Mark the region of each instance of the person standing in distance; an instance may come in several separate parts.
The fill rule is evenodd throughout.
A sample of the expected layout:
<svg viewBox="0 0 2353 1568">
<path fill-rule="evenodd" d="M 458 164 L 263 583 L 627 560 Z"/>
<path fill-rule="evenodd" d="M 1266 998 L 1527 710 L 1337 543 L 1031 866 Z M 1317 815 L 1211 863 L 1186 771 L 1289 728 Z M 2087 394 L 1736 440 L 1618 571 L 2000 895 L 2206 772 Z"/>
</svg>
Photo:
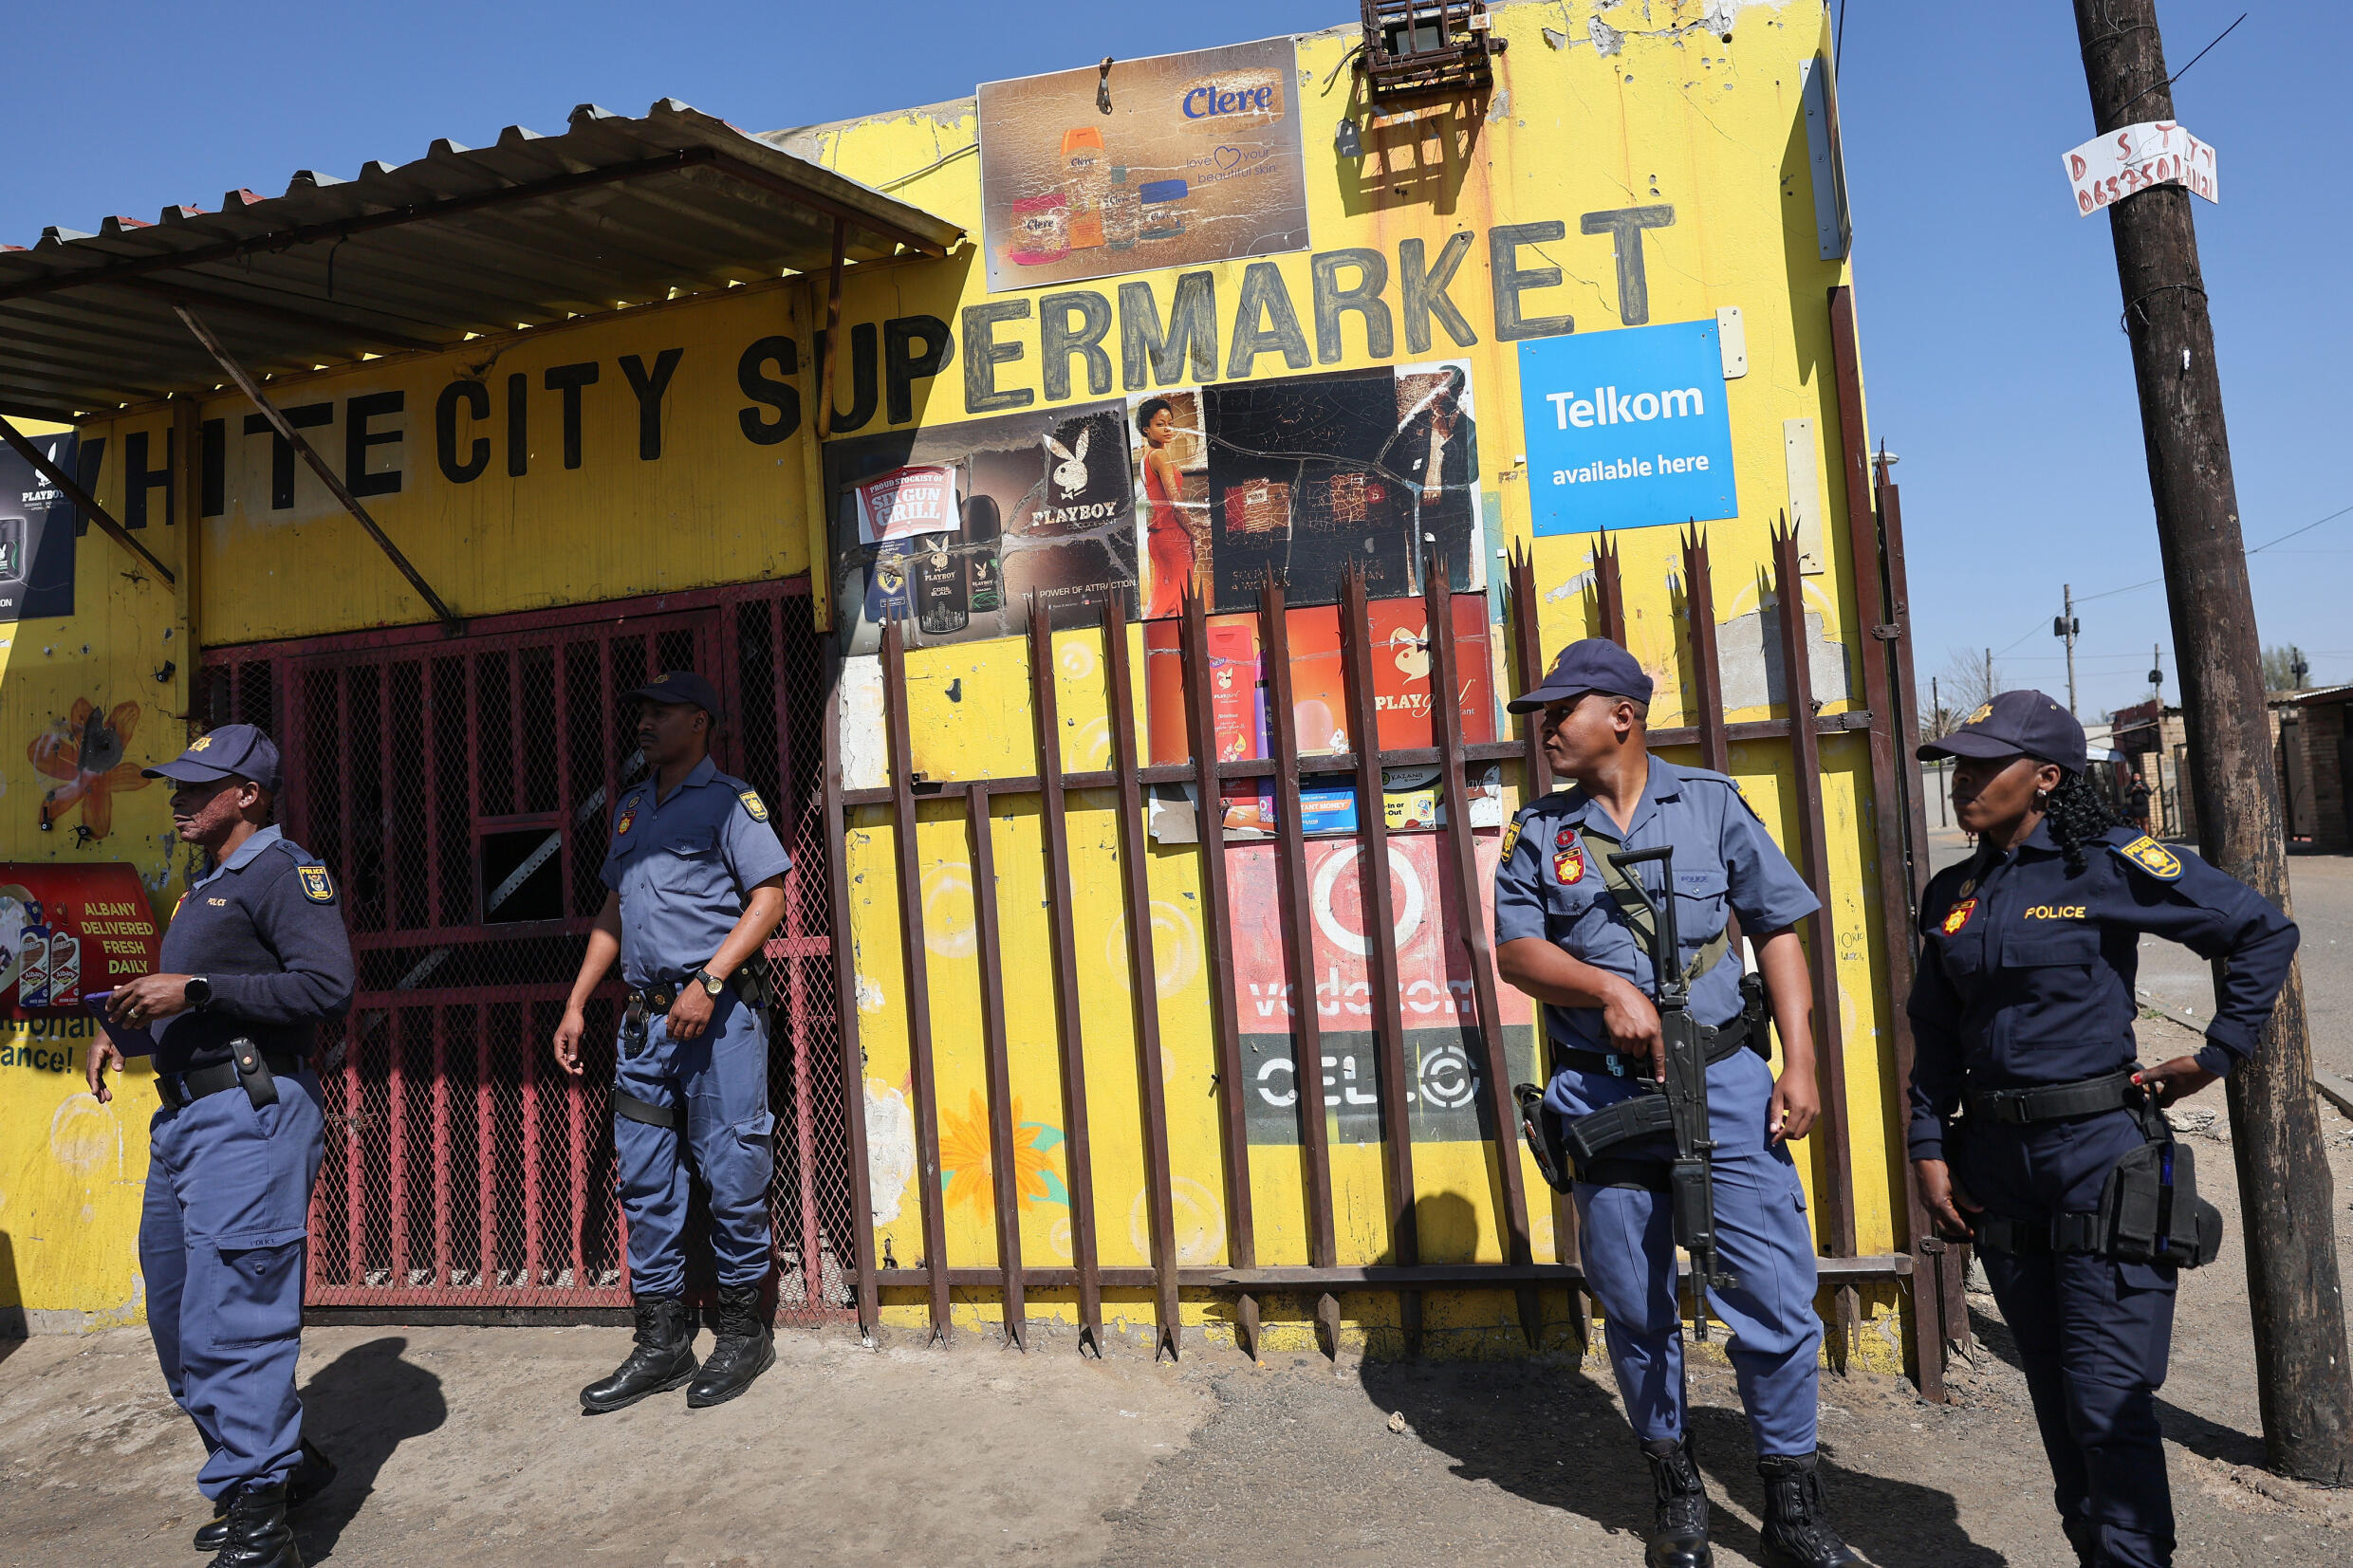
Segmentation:
<svg viewBox="0 0 2353 1568">
<path fill-rule="evenodd" d="M 2143 836 L 2149 832 L 2152 792 L 2141 774 L 2135 771 L 2125 794 L 2125 801 L 2128 821 Z"/>
<path fill-rule="evenodd" d="M 171 807 L 178 839 L 203 848 L 213 867 L 178 899 L 161 943 L 158 971 L 119 987 L 105 1004 L 112 1024 L 153 1030 L 159 1107 L 153 1118 L 139 1246 L 151 1333 L 172 1397 L 195 1425 L 208 1453 L 197 1481 L 216 1513 L 195 1535 L 196 1550 L 215 1552 L 214 1568 L 302 1568 L 287 1511 L 325 1487 L 335 1467 L 305 1436 L 297 1382 L 309 1198 L 323 1154 L 322 1092 L 309 1063 L 321 1024 L 343 1017 L 354 996 L 355 964 L 330 872 L 269 822 L 280 781 L 278 750 L 257 727 L 230 724 L 197 739 L 176 760 L 142 773 L 174 781 Z M 111 1098 L 104 1073 L 123 1057 L 102 1039 L 89 1050 L 88 1083 L 101 1102 Z"/>
<path fill-rule="evenodd" d="M 1921 955 L 1908 1006 L 1915 1037 L 1908 1142 L 1923 1204 L 1952 1239 L 1973 1239 L 2026 1372 L 2065 1533 L 2081 1563 L 2154 1568 L 2173 1562 L 2174 1522 L 2155 1396 L 2167 1369 L 2177 1265 L 2116 1257 L 2098 1219 L 2111 1170 L 2149 1143 L 2155 1113 L 2213 1082 L 2253 1051 L 2299 945 L 2294 923 L 2257 893 L 2188 853 L 2110 821 L 2086 774 L 2086 739 L 2077 719 L 2044 692 L 2001 692 L 1953 733 L 1918 748 L 1920 759 L 1955 758 L 1952 797 L 1958 824 L 1979 838 L 1975 855 L 1932 878 L 1921 904 Z M 2204 1047 L 2144 1072 L 2136 1067 L 2137 965 L 2141 933 L 2180 941 L 2206 959 L 2225 961 Z"/>
<path fill-rule="evenodd" d="M 1727 1346 L 1754 1437 L 1767 1504 L 1761 1544 L 1768 1568 L 1833 1568 L 1861 1562 L 1826 1522 L 1816 1465 L 1818 1316 L 1815 1247 L 1788 1141 L 1804 1137 L 1818 1118 L 1806 960 L 1793 926 L 1819 904 L 1729 777 L 1672 764 L 1646 751 L 1646 712 L 1654 684 L 1625 650 L 1599 638 L 1566 647 L 1542 684 L 1510 703 L 1511 712 L 1538 712 L 1547 762 L 1575 785 L 1524 807 L 1503 837 L 1493 899 L 1498 972 L 1542 1006 L 1555 1071 L 1544 1096 L 1544 1114 L 1570 1121 L 1637 1096 L 1639 1076 L 1664 1079 L 1664 1042 L 1653 998 L 1658 965 L 1671 962 L 1689 977 L 1693 1021 L 1717 1032 L 1707 1069 L 1716 1231 L 1722 1264 L 1739 1282 L 1708 1295 L 1732 1335 Z M 1651 1568 L 1703 1568 L 1711 1562 L 1708 1502 L 1688 1434 L 1669 1170 L 1674 1140 L 1662 1134 L 1623 1144 L 1575 1174 L 1585 1278 L 1605 1310 L 1607 1351 L 1655 1485 L 1658 1509 L 1645 1558 Z M 1611 890 L 1607 854 L 1671 845 L 1680 953 L 1655 953 L 1656 931 L 1637 924 Z M 1754 947 L 1784 1048 L 1785 1069 L 1776 1082 L 1762 1040 L 1749 1040 L 1727 915 L 1736 913 Z"/>
<path fill-rule="evenodd" d="M 747 782 L 718 772 L 708 751 L 721 704 L 712 684 L 692 672 L 672 672 L 627 695 L 639 700 L 638 743 L 655 776 L 621 792 L 602 876 L 607 892 L 552 1045 L 563 1069 L 578 1078 L 585 1002 L 619 958 L 627 990 L 614 1092 L 616 1160 L 624 1213 L 636 1325 L 635 1349 L 611 1375 L 581 1391 L 584 1413 L 605 1413 L 687 1383 L 690 1407 L 713 1406 L 738 1396 L 775 1360 L 771 1334 L 760 1309 L 771 1261 L 768 1192 L 773 1163 L 765 987 L 753 960 L 782 918 L 787 857 L 758 794 Z M 685 1289 L 684 1231 L 692 1179 L 683 1152 L 707 1187 L 719 1288 L 716 1345 L 698 1370 Z"/>
</svg>

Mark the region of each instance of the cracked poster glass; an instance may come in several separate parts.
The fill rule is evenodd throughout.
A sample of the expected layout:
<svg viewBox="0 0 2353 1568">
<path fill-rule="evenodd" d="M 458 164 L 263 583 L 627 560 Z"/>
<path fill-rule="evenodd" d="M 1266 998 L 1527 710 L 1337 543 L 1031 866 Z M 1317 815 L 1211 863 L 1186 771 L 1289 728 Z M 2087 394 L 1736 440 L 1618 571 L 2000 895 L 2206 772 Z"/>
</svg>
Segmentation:
<svg viewBox="0 0 2353 1568">
<path fill-rule="evenodd" d="M 1154 57 L 979 85 L 977 92 L 989 288 L 998 291 L 1306 249 L 1308 233 L 1294 45 L 1283 38 L 1185 54 Z"/>
</svg>

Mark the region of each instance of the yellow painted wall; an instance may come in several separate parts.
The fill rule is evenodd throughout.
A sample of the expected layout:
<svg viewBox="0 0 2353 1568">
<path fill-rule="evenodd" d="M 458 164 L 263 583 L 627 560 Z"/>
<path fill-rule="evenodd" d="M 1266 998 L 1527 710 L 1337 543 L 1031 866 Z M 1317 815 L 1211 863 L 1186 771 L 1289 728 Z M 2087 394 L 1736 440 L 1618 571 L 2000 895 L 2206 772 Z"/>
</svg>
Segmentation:
<svg viewBox="0 0 2353 1568">
<path fill-rule="evenodd" d="M 35 766 L 29 752 L 46 736 L 71 732 L 77 700 L 121 718 L 126 761 L 143 764 L 177 754 L 187 737 L 174 714 L 184 706 L 185 681 L 177 671 L 161 683 L 154 677 L 168 662 L 185 669 L 185 638 L 175 627 L 175 593 L 94 526 L 77 543 L 75 616 L 0 624 L 0 859 L 23 862 L 130 862 L 160 910 L 175 860 L 166 790 L 154 785 L 111 788 L 104 836 L 78 844 L 75 827 L 93 825 L 85 800 L 70 803 L 49 832 L 39 829 L 44 793 L 62 781 Z M 136 1254 L 137 1223 L 147 1160 L 146 1121 L 157 1101 L 144 1067 L 122 1079 L 111 1103 L 102 1106 L 83 1087 L 88 1021 L 46 1021 L 0 1024 L 0 1334 L 137 1320 L 143 1313 Z M 161 526 L 148 530 L 149 546 L 169 564 L 176 560 L 176 541 Z M 56 429 L 28 423 L 28 434 Z"/>
<path fill-rule="evenodd" d="M 361 495 L 364 507 L 441 598 L 465 618 L 794 575 L 807 570 L 806 423 L 743 391 L 743 374 L 809 384 L 806 286 L 791 280 L 733 289 L 715 299 L 635 309 L 583 322 L 269 382 L 266 390 L 282 410 L 324 409 L 328 420 L 303 433 L 342 477 L 398 475 L 398 491 Z M 211 647 L 429 620 L 432 612 L 310 470 L 295 462 L 290 507 L 277 507 L 272 434 L 246 430 L 252 407 L 233 388 L 203 400 L 201 419 L 221 422 L 220 512 L 204 519 L 200 637 Z M 83 426 L 83 437 L 107 439 L 97 495 L 121 515 L 129 436 L 148 434 L 149 508 L 160 515 L 168 410 L 154 408 Z M 668 349 L 680 352 L 658 399 L 658 454 L 648 457 L 629 360 L 651 385 Z M 350 463 L 356 398 L 399 398 L 362 421 L 364 434 L 395 438 L 369 445 Z M 566 443 L 565 393 L 548 382 L 591 366 L 596 379 L 578 388 L 577 440 Z M 520 376 L 525 395 L 520 476 L 511 473 L 510 383 Z M 477 383 L 479 401 L 457 393 L 451 439 L 442 440 L 440 408 L 450 387 Z M 758 351 L 775 338 L 790 339 L 797 376 Z M 745 419 L 786 432 L 771 445 L 749 437 Z M 461 473 L 479 462 L 479 473 L 462 482 L 443 470 L 445 452 Z"/>
<path fill-rule="evenodd" d="M 1847 556 L 1825 293 L 1847 270 L 1818 259 L 1800 72 L 1827 35 L 1819 0 L 1737 6 L 1731 42 L 1703 27 L 1700 0 L 1633 0 L 1621 6 L 1505 4 L 1492 14 L 1510 46 L 1482 104 L 1366 119 L 1343 61 L 1353 27 L 1298 40 L 1312 250 L 1369 247 L 1390 261 L 1397 362 L 1456 357 L 1472 362 L 1486 490 L 1510 540 L 1530 540 L 1514 343 L 1498 341 L 1492 239 L 1498 225 L 1558 222 L 1563 234 L 1518 249 L 1518 267 L 1558 267 L 1561 283 L 1521 292 L 1523 316 L 1572 315 L 1582 333 L 1622 324 L 1611 237 L 1581 232 L 1584 212 L 1671 203 L 1677 221 L 1643 235 L 1651 323 L 1743 311 L 1750 370 L 1727 385 L 1743 515 L 1709 526 L 1733 720 L 1766 717 L 1768 524 L 1788 502 L 1783 421 L 1813 420 L 1825 571 L 1806 581 L 1827 711 L 1861 705 L 1861 652 Z M 331 463 L 345 464 L 355 398 L 399 393 L 366 427 L 400 439 L 364 449 L 352 472 L 400 471 L 399 490 L 366 498 L 375 516 L 460 614 L 474 616 L 796 574 L 824 549 L 814 515 L 812 291 L 790 280 L 271 382 L 281 406 L 328 405 L 329 422 L 307 432 Z M 296 470 L 291 507 L 274 507 L 271 439 L 245 434 L 242 399 L 212 396 L 199 416 L 222 421 L 221 508 L 203 521 L 198 627 L 207 647 L 422 621 L 427 610 L 307 471 Z M 907 420 L 880 408 L 855 435 L 973 418 L 968 308 L 1041 297 L 988 294 L 977 246 L 980 198 L 973 103 L 968 100 L 797 134 L 795 150 L 974 231 L 951 258 L 853 267 L 844 295 L 843 337 L 906 315 L 936 316 L 957 334 L 954 362 L 912 383 Z M 28 1304 L 87 1311 L 136 1306 L 129 1247 L 144 1136 L 124 1127 L 120 1153 L 76 1168 L 28 1153 L 71 1085 L 20 1071 L 3 1078 L 0 1210 Z M 1824 742 L 1834 961 L 1845 1034 L 1862 1252 L 1895 1251 L 1899 1200 L 1883 924 L 1877 899 L 1866 755 L 1861 736 Z M 1138 1085 L 1110 798 L 1072 801 L 1073 868 L 1102 1262 L 1146 1263 Z M 1027 1257 L 1043 1264 L 1069 1255 L 1065 1161 L 1036 802 L 999 801 L 995 829 Z M 969 847 L 954 808 L 933 805 L 919 826 L 954 1265 L 991 1263 Z M 1150 865 L 1181 1263 L 1220 1261 L 1225 1232 L 1196 854 L 1167 848 Z M 845 849 L 881 1240 L 900 1265 L 922 1254 L 906 1138 L 907 1048 L 891 830 L 886 812 L 856 811 Z M 30 666 L 21 632 L 0 671 L 0 716 L 28 737 L 73 697 L 186 692 L 150 680 L 175 622 L 171 591 L 123 578 L 120 549 L 94 532 L 83 544 L 83 614 Z M 917 651 L 908 661 L 917 766 L 934 779 L 1031 772 L 1026 647 L 1008 640 Z M 1658 723 L 1686 720 L 1674 529 L 1620 534 L 1630 645 L 1659 682 Z M 1426 1259 L 1501 1256 L 1482 1145 L 1417 1145 Z M 1476 341 L 1410 347 L 1397 273 L 1408 240 L 1435 258 L 1457 232 L 1472 245 L 1448 291 Z M 1109 757 L 1100 636 L 1072 631 L 1056 637 L 1066 765 L 1100 767 Z M 1592 631 L 1588 538 L 1533 540 L 1547 648 Z M 1374 1262 L 1386 1251 L 1377 1146 L 1335 1145 L 1341 1261 Z M 1297 1157 L 1262 1145 L 1251 1152 L 1261 1262 L 1306 1260 Z M 1080 367 L 1070 397 L 1046 397 L 1035 312 L 995 325 L 995 390 L 1030 393 L 1032 409 L 1094 399 Z M 1221 372 L 1249 267 L 1273 267 L 1314 340 L 1311 252 L 1210 266 L 1218 301 Z M 1798 840 L 1786 745 L 1736 747 L 1732 769 L 1786 845 Z M 98 490 L 120 512 L 128 436 L 143 430 L 158 465 L 169 415 L 154 407 L 83 427 L 109 443 Z M 770 445 L 746 432 L 780 410 L 747 394 L 746 350 L 781 336 L 794 351 L 750 371 L 791 385 L 800 422 Z M 1429 1325 L 1476 1349 L 1511 1319 L 1508 1294 L 1431 1301 Z M 649 459 L 623 356 L 649 372 L 666 348 L 681 350 Z M 128 797 L 116 834 L 159 886 L 161 797 Z M 0 850 L 31 855 L 29 783 L 4 767 Z M 587 363 L 577 468 L 566 468 L 558 367 Z M 1163 271 L 1070 286 L 1113 300 L 1139 281 L 1165 314 L 1175 277 Z M 508 378 L 526 383 L 525 473 L 509 474 Z M 86 1109 L 61 1125 L 79 1158 L 118 1123 Z M 1307 372 L 1370 365 L 1362 321 L 1344 317 L 1341 356 Z M 1396 1321 L 1395 1303 L 1352 1297 L 1352 1332 L 1378 1336 Z M 1553 1256 L 1547 1189 L 1526 1170 L 1537 1258 Z M 482 384 L 446 444 L 435 411 L 452 385 Z M 1325 129 L 1357 114 L 1372 157 L 1342 157 Z M 178 738 L 158 721 L 133 755 L 168 756 Z M 179 544 L 156 487 L 147 537 Z M 1273 354 L 1248 367 L 1255 378 L 1302 374 Z M 441 462 L 470 463 L 486 438 L 481 475 L 461 483 Z M 1149 1301 L 1113 1297 L 1112 1314 L 1148 1320 Z M 1188 1317 L 1215 1324 L 1227 1304 L 1188 1300 Z M 1603 55 L 1588 13 L 1621 30 Z M 919 1320 L 912 1295 L 889 1311 Z"/>
<path fill-rule="evenodd" d="M 1750 370 L 1727 384 L 1742 516 L 1708 526 L 1733 722 L 1780 714 L 1764 697 L 1772 520 L 1789 504 L 1784 421 L 1813 420 L 1825 570 L 1804 582 L 1825 713 L 1862 707 L 1862 638 L 1856 634 L 1826 295 L 1847 268 L 1819 259 L 1799 68 L 1824 46 L 1824 9 L 1810 3 L 1740 7 L 1731 42 L 1698 25 L 1708 7 L 1656 2 L 1598 9 L 1624 32 L 1618 53 L 1599 54 L 1577 7 L 1572 39 L 1556 6 L 1502 6 L 1494 26 L 1509 42 L 1483 120 L 1441 109 L 1366 126 L 1366 163 L 1337 155 L 1323 129 L 1353 112 L 1350 71 L 1324 85 L 1357 35 L 1348 28 L 1298 40 L 1313 251 L 1372 247 L 1389 258 L 1395 308 L 1399 242 L 1418 237 L 1433 257 L 1452 233 L 1470 232 L 1473 245 L 1449 291 L 1478 341 L 1466 347 L 1435 324 L 1429 347 L 1370 360 L 1360 319 L 1344 318 L 1343 356 L 1310 371 L 1460 356 L 1473 362 L 1485 490 L 1500 498 L 1507 538 L 1530 541 L 1515 342 L 1497 341 L 1491 234 L 1497 225 L 1560 221 L 1565 234 L 1517 251 L 1518 267 L 1559 267 L 1562 283 L 1520 295 L 1522 316 L 1570 315 L 1586 333 L 1622 324 L 1611 236 L 1581 233 L 1583 212 L 1667 202 L 1677 221 L 1643 235 L 1651 323 L 1709 319 L 1728 305 L 1743 311 Z M 1826 924 L 1845 1042 L 1861 1253 L 1896 1252 L 1900 1199 L 1883 923 L 1878 903 L 1865 740 L 1825 739 L 1822 758 L 1832 895 Z M 1073 802 L 1074 877 L 1102 1252 L 1105 1265 L 1146 1263 L 1135 1064 L 1109 802 Z M 996 1257 L 987 1193 L 969 841 L 954 806 L 924 807 L 921 854 L 952 1264 L 985 1267 Z M 1196 853 L 1156 849 L 1152 874 L 1181 1263 L 1225 1261 L 1224 1220 Z M 998 899 L 1006 934 L 1013 1091 L 1022 1103 L 1021 1166 L 1056 1173 L 1023 1208 L 1025 1259 L 1057 1263 L 1070 1256 L 1052 1003 L 1034 800 L 997 802 Z M 1026 647 L 1007 640 L 914 651 L 907 665 L 916 766 L 928 779 L 1030 773 Z M 888 813 L 856 812 L 848 850 L 869 1107 L 884 1125 L 903 1126 L 909 1083 L 898 902 Z M 897 184 L 976 138 L 973 105 L 965 101 L 816 129 L 796 144 L 829 166 L 977 228 L 978 161 L 965 157 Z M 1654 721 L 1688 724 L 1677 529 L 1619 534 L 1630 647 L 1660 684 Z M 1479 1144 L 1416 1144 L 1426 1259 L 1500 1258 L 1488 1162 Z M 1114 302 L 1128 277 L 992 297 L 977 254 L 965 261 L 853 277 L 845 322 L 923 313 L 962 325 L 972 305 L 1092 290 Z M 1335 1144 L 1332 1161 L 1341 1263 L 1373 1264 L 1387 1252 L 1378 1146 Z M 1587 583 L 1592 538 L 1533 540 L 1546 648 L 1598 631 Z M 1068 766 L 1102 766 L 1108 755 L 1097 633 L 1057 637 Z M 1306 1262 L 1298 1160 L 1288 1150 L 1252 1147 L 1260 1263 Z M 1800 842 L 1786 742 L 1735 747 L 1732 770 L 1785 846 Z M 994 390 L 1028 390 L 1034 408 L 1094 400 L 1076 363 L 1068 399 L 1046 396 L 1035 311 L 993 329 L 1016 353 L 995 368 Z M 1214 265 L 1223 358 L 1245 269 L 1270 259 L 1314 340 L 1310 253 Z M 880 1233 L 901 1265 L 923 1253 L 913 1172 L 902 1161 L 879 1174 Z M 917 389 L 912 424 L 965 417 L 971 334 L 960 332 L 958 363 Z M 1432 1301 L 1429 1323 L 1478 1333 L 1510 1321 L 1508 1296 Z M 1870 1288 L 1865 1349 L 1893 1360 L 1892 1289 Z M 1527 1166 L 1536 1257 L 1552 1258 L 1547 1190 Z M 1358 1296 L 1345 1303 L 1366 1334 L 1395 1322 L 1394 1304 Z M 1174 276 L 1139 274 L 1165 313 Z M 1187 1301 L 1188 1318 L 1218 1323 L 1224 1303 Z M 1257 377 L 1301 374 L 1271 355 L 1251 367 Z M 892 1308 L 911 1324 L 924 1310 L 911 1291 Z M 1799 1163 L 1810 1187 L 1823 1172 L 1819 1149 Z M 993 1320 L 985 1291 L 959 1310 Z M 1140 1297 L 1113 1310 L 1148 1321 Z"/>
</svg>

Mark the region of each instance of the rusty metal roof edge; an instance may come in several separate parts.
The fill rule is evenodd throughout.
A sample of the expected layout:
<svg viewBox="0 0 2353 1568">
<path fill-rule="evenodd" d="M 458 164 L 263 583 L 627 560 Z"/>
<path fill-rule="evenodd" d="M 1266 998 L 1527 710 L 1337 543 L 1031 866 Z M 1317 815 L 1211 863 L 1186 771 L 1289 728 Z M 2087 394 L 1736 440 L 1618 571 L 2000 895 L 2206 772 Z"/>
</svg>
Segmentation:
<svg viewBox="0 0 2353 1568">
<path fill-rule="evenodd" d="M 230 218 L 250 239 L 322 217 L 320 204 L 351 205 L 353 212 L 393 198 L 384 186 L 403 184 L 431 171 L 461 164 L 487 176 L 491 190 L 506 182 L 492 164 L 498 154 L 527 143 L 552 153 L 574 137 L 583 142 L 633 141 L 665 150 L 695 145 L 731 157 L 770 176 L 949 250 L 965 236 L 962 226 L 809 161 L 676 100 L 663 98 L 640 117 L 625 117 L 588 103 L 573 109 L 566 133 L 546 138 L 512 124 L 487 147 L 462 150 L 441 138 L 423 156 L 395 167 L 371 162 L 351 179 L 297 170 L 280 197 L 261 197 L 243 188 L 228 193 L 221 208 L 208 213 L 177 205 L 161 209 L 153 224 L 107 216 L 95 233 L 50 225 L 31 249 L 0 250 L 0 282 L 61 279 L 83 264 L 96 270 L 142 253 L 160 255 L 202 244 L 221 232 L 206 219 Z"/>
<path fill-rule="evenodd" d="M 556 333 L 607 324 L 621 318 L 638 319 L 720 300 L 817 286 L 823 275 L 792 273 L 756 282 L 698 290 L 665 300 L 648 301 L 509 330 L 480 333 L 445 345 L 398 350 L 258 378 L 268 389 L 292 388 L 365 369 L 398 366 L 417 360 L 445 356 L 461 351 L 500 352 L 513 344 Z M 34 414 L 25 407 L 24 415 L 81 426 L 149 415 L 171 407 L 170 394 L 71 413 Z M 183 395 L 202 398 L 232 396 L 237 389 L 224 381 L 187 389 Z M 920 258 L 901 257 L 856 264 L 868 268 L 904 265 Z M 0 415 L 13 417 L 20 411 L 8 405 L 4 373 L 0 375 Z"/>
</svg>

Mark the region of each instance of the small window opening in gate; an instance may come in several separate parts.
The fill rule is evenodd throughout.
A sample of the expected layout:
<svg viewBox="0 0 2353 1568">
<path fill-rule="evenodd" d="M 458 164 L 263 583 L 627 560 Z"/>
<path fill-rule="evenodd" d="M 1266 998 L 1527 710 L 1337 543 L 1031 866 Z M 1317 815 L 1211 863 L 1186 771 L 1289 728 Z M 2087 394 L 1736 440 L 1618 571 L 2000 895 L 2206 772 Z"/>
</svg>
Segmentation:
<svg viewBox="0 0 2353 1568">
<path fill-rule="evenodd" d="M 483 834 L 479 841 L 479 857 L 482 924 L 501 924 L 562 919 L 564 914 L 560 831 L 554 825 Z"/>
</svg>

